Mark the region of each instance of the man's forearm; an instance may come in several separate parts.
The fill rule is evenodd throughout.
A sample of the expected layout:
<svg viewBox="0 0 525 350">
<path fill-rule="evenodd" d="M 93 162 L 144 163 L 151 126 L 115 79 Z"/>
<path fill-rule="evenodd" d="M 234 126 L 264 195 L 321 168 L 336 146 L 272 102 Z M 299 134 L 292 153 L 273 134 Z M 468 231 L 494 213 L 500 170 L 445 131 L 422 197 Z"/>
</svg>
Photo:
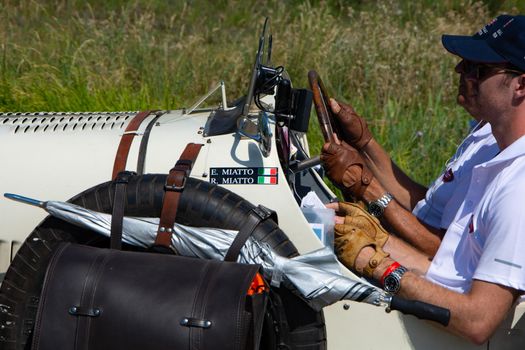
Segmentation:
<svg viewBox="0 0 525 350">
<path fill-rule="evenodd" d="M 427 272 L 431 262 L 431 260 L 428 255 L 415 248 L 411 245 L 406 243 L 406 241 L 402 240 L 397 237 L 390 235 L 383 248 L 385 252 L 389 253 L 391 258 L 406 267 L 414 273 L 420 276 L 424 276 Z"/>
<path fill-rule="evenodd" d="M 417 259 L 405 264 L 400 260 L 399 262 L 406 266 L 410 270 L 401 277 L 401 288 L 398 295 L 406 299 L 417 300 L 449 309 L 451 314 L 450 324 L 445 328 L 451 332 L 464 337 L 475 343 L 480 344 L 485 343 L 503 320 L 511 308 L 519 293 L 515 290 L 497 284 L 474 280 L 470 291 L 465 294 L 458 293 L 432 283 L 421 276 L 422 269 L 426 271 L 427 267 L 414 271 L 413 263 L 418 264 Z M 373 277 L 379 281 L 388 267 L 395 261 L 391 257 L 383 260 L 374 272 Z M 357 268 L 365 265 L 375 252 L 368 247 L 362 250 L 358 257 Z"/>
<path fill-rule="evenodd" d="M 411 179 L 400 169 L 393 162 L 389 155 L 377 141 L 372 138 L 364 148 L 360 151 L 365 160 L 367 165 L 371 170 L 379 181 L 387 191 L 391 193 L 404 208 L 410 211 L 414 208 L 418 201 L 424 198 L 427 189 L 423 186 L 415 182 Z"/>
<path fill-rule="evenodd" d="M 486 342 L 506 316 L 516 298 L 515 291 L 492 283 L 478 281 L 474 281 L 472 290 L 466 294 L 461 294 L 435 284 L 412 273 L 408 272 L 401 280 L 401 287 L 400 296 L 409 299 L 418 300 L 450 309 L 451 317 L 447 330 L 464 337 L 477 344 Z"/>
<path fill-rule="evenodd" d="M 383 218 L 390 226 L 390 227 L 398 236 L 430 257 L 433 257 L 437 251 L 441 242 L 442 234 L 440 230 L 426 226 L 422 223 L 410 212 L 400 206 L 394 199 L 384 211 Z"/>
<path fill-rule="evenodd" d="M 382 220 L 386 222 L 395 233 L 404 240 L 425 254 L 429 257 L 433 257 L 437 251 L 441 242 L 441 232 L 438 230 L 433 230 L 421 223 L 415 216 L 400 205 L 396 198 L 389 203 L 383 214 Z M 366 192 L 363 195 L 363 199 L 368 202 L 372 201 L 383 195 L 386 190 L 375 178 L 368 187 Z"/>
</svg>

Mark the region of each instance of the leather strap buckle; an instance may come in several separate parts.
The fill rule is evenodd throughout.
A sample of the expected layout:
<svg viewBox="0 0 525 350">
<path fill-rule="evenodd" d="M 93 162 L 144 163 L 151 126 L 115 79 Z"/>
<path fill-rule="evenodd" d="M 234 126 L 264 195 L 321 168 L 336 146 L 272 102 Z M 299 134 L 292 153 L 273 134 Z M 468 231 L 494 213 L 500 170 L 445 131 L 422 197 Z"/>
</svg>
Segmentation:
<svg viewBox="0 0 525 350">
<path fill-rule="evenodd" d="M 174 167 L 170 170 L 170 174 L 168 178 L 168 182 L 173 177 L 173 183 L 166 183 L 164 187 L 165 191 L 172 191 L 181 192 L 184 188 L 186 183 L 187 177 L 188 179 L 193 164 L 192 160 L 185 159 L 181 159 L 176 162 Z M 176 183 L 180 181 L 180 185 Z"/>
<path fill-rule="evenodd" d="M 253 212 L 258 216 L 259 216 L 260 220 L 263 221 L 271 217 L 274 213 L 275 212 L 266 207 L 262 205 L 258 205 L 258 206 L 253 208 Z"/>
<path fill-rule="evenodd" d="M 259 204 L 258 206 L 252 209 L 253 213 L 257 215 L 260 219 L 260 221 L 263 221 L 267 219 L 272 219 L 277 225 L 278 223 L 278 217 L 276 212 L 275 211 L 264 206 Z"/>
<path fill-rule="evenodd" d="M 125 183 L 125 184 L 129 183 L 130 178 L 138 174 L 136 172 L 128 171 L 122 171 L 118 173 L 117 176 L 114 181 L 116 184 L 121 183 Z"/>
<path fill-rule="evenodd" d="M 167 184 L 166 183 L 164 187 L 165 191 L 169 191 L 182 192 L 182 191 L 185 187 L 187 177 L 183 175 L 182 179 L 182 183 L 181 185 L 171 184 L 173 185 Z"/>
</svg>

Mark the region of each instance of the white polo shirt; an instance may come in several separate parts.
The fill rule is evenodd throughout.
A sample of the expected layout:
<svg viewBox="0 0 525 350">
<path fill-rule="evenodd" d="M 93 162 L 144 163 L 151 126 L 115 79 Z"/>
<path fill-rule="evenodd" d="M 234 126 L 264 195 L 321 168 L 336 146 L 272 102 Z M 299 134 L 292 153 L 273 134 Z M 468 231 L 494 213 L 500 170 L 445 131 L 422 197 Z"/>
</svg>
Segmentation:
<svg viewBox="0 0 525 350">
<path fill-rule="evenodd" d="M 470 291 L 472 279 L 476 279 L 494 283 L 525 291 L 525 135 L 513 143 L 494 158 L 473 168 L 467 192 L 452 223 L 449 227 L 426 275 L 428 280 L 458 292 L 464 293 Z"/>
<path fill-rule="evenodd" d="M 472 169 L 476 165 L 480 164 L 493 158 L 500 151 L 492 134 L 490 124 L 487 123 L 479 128 L 475 128 L 463 141 L 452 158 L 448 161 L 444 171 L 441 174 L 428 189 L 425 198 L 418 202 L 412 212 L 422 221 L 429 225 L 434 227 L 447 229 L 452 221 L 456 213 L 467 190 Z M 454 194 L 456 201 L 450 201 Z"/>
</svg>

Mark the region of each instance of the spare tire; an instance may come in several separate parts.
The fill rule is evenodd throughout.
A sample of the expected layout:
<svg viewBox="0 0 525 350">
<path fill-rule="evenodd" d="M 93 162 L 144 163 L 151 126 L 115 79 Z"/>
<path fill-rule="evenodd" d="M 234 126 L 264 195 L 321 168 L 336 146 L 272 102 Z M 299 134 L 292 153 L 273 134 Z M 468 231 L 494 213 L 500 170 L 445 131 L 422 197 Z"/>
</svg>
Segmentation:
<svg viewBox="0 0 525 350">
<path fill-rule="evenodd" d="M 52 252 L 59 243 L 65 241 L 94 246 L 105 247 L 109 246 L 109 239 L 88 230 L 80 228 L 48 215 L 32 232 L 21 247 L 6 273 L 4 280 L 0 288 L 0 348 L 7 350 L 30 349 L 34 324 L 44 276 Z M 261 349 L 299 349 L 303 350 L 326 349 L 326 333 L 323 314 L 312 309 L 302 300 L 286 288 L 271 288 L 271 300 L 266 319 Z M 254 205 L 228 190 L 209 183 L 190 178 L 187 182 L 179 203 L 177 222 L 185 225 L 214 227 L 228 229 L 239 229 Z M 126 216 L 160 217 L 166 174 L 149 174 L 132 177 L 126 192 Z M 91 188 L 72 198 L 69 202 L 97 211 L 111 213 L 114 190 L 113 182 L 106 182 Z M 256 228 L 253 235 L 257 240 L 268 243 L 278 254 L 288 257 L 296 256 L 298 252 L 286 235 L 273 220 L 267 220 Z M 135 247 L 125 246 L 124 249 L 140 250 Z"/>
</svg>

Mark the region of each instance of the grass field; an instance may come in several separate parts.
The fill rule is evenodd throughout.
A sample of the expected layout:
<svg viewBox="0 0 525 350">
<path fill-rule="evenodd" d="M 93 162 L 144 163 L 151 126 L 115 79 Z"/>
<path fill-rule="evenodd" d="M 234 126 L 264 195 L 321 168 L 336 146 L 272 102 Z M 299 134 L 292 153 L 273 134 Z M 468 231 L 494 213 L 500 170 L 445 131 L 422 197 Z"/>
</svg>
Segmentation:
<svg viewBox="0 0 525 350">
<path fill-rule="evenodd" d="M 392 154 L 395 161 L 418 181 L 426 184 L 436 175 L 468 129 L 468 115 L 455 104 L 456 76 L 452 69 L 458 60 L 445 52 L 440 43 L 442 33 L 471 34 L 499 12 L 525 13 L 523 1 L 489 1 L 479 2 L 454 0 L 388 1 L 335 1 L 231 1 L 141 1 L 5 1 L 0 2 L 0 111 L 75 111 L 161 109 L 173 109 L 191 105 L 220 80 L 224 79 L 230 99 L 241 96 L 246 90 L 257 44 L 257 37 L 265 16 L 271 16 L 274 39 L 273 64 L 286 66 L 295 87 L 306 87 L 308 70 L 316 68 L 333 96 L 351 103 L 370 123 L 373 133 Z M 311 122 L 309 140 L 314 154 L 322 144 L 317 126 Z"/>
</svg>

